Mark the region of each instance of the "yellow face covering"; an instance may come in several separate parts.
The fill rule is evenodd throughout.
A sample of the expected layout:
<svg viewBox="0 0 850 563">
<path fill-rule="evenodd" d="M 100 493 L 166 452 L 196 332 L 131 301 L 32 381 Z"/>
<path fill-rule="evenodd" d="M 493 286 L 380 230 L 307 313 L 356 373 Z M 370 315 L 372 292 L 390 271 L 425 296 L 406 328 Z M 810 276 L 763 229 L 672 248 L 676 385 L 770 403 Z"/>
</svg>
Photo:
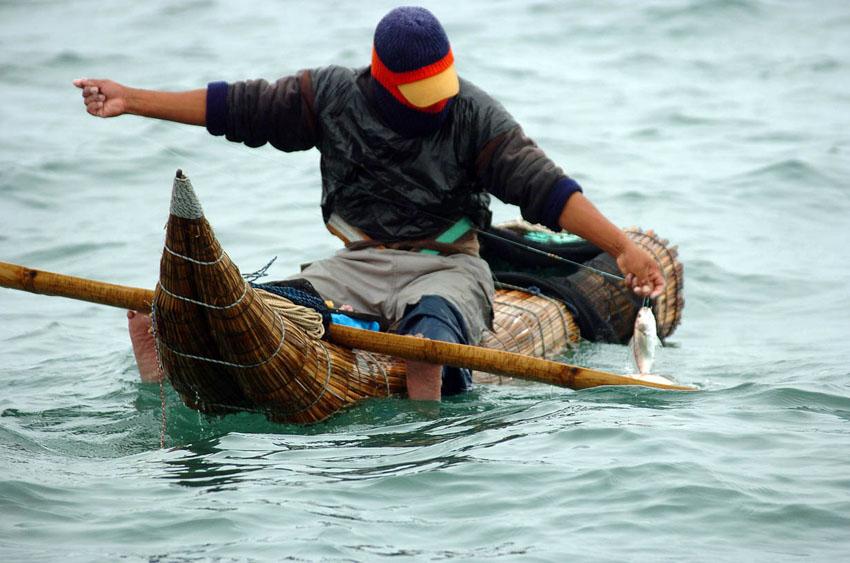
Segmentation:
<svg viewBox="0 0 850 563">
<path fill-rule="evenodd" d="M 398 85 L 398 89 L 408 102 L 419 108 L 427 107 L 458 94 L 459 90 L 459 80 L 453 64 L 440 73 L 417 81 Z"/>
</svg>

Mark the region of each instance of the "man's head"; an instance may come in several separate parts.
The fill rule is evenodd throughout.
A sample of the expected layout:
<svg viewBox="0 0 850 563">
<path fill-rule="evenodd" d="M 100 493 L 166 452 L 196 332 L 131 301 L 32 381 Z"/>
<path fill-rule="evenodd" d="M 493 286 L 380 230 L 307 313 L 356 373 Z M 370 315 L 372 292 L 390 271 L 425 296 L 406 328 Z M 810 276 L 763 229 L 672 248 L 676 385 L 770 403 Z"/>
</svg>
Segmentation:
<svg viewBox="0 0 850 563">
<path fill-rule="evenodd" d="M 459 83 L 449 42 L 443 27 L 432 13 L 421 7 L 399 7 L 388 13 L 377 25 L 374 37 L 371 73 L 375 80 L 400 103 L 407 107 L 421 112 L 438 113 L 444 109 L 448 100 L 459 92 Z"/>
</svg>

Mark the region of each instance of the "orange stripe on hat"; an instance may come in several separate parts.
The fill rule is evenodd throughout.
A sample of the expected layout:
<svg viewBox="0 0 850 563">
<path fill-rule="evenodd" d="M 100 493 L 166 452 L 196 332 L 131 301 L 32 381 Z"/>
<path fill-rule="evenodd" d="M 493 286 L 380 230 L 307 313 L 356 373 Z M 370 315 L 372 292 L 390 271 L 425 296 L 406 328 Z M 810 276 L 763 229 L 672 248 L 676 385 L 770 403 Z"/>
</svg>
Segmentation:
<svg viewBox="0 0 850 563">
<path fill-rule="evenodd" d="M 426 79 L 437 75 L 452 67 L 454 61 L 453 54 L 451 50 L 441 59 L 424 67 L 410 71 L 402 72 L 395 72 L 386 67 L 378 55 L 377 51 L 373 46 L 371 73 L 374 78 L 402 104 L 418 111 L 437 113 L 443 110 L 448 101 L 448 97 L 430 106 L 424 107 L 418 107 L 414 105 L 403 95 L 398 86 Z"/>
</svg>

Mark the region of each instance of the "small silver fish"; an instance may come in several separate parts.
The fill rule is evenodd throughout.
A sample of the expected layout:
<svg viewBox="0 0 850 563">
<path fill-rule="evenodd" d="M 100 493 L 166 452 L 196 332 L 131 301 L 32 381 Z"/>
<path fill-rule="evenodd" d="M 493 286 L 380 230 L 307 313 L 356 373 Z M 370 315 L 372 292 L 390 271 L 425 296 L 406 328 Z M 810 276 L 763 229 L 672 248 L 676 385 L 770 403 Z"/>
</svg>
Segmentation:
<svg viewBox="0 0 850 563">
<path fill-rule="evenodd" d="M 646 305 L 639 310 L 635 321 L 633 337 L 630 343 L 636 367 L 641 375 L 649 374 L 652 368 L 655 357 L 655 350 L 660 344 L 657 336 L 656 327 L 656 321 L 651 308 Z"/>
</svg>

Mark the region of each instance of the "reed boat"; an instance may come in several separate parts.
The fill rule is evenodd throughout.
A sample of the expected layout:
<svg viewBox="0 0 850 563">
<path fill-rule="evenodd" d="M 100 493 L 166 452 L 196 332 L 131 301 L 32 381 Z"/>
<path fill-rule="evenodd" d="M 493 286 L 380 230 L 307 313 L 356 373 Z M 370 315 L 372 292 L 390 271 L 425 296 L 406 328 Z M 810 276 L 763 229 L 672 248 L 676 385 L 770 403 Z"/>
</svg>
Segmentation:
<svg viewBox="0 0 850 563">
<path fill-rule="evenodd" d="M 163 373 L 186 405 L 203 413 L 218 415 L 247 410 L 263 412 L 272 421 L 306 423 L 321 421 L 348 406 L 367 398 L 402 396 L 406 393 L 405 359 L 471 368 L 479 380 L 507 376 L 576 389 L 605 385 L 641 385 L 671 390 L 692 391 L 696 389 L 657 377 L 626 376 L 550 360 L 581 340 L 624 344 L 629 340 L 641 301 L 622 284 L 614 259 L 586 242 L 519 221 L 480 231 L 481 256 L 488 261 L 497 281 L 493 327 L 476 347 L 353 328 L 328 322 L 328 315 L 282 296 L 279 283 L 254 284 L 247 282 L 216 238 L 189 179 L 179 171 L 174 181 L 158 284 L 154 291 L 68 276 L 0 262 L 0 286 L 40 294 L 59 296 L 151 313 L 158 356 Z M 683 307 L 683 271 L 675 248 L 652 232 L 629 227 L 627 235 L 657 260 L 667 281 L 664 293 L 652 302 L 659 338 L 668 338 L 680 323 Z"/>
<path fill-rule="evenodd" d="M 317 422 L 362 399 L 405 395 L 405 362 L 393 357 L 344 346 L 307 333 L 317 324 L 302 321 L 311 314 L 269 290 L 275 284 L 249 285 L 216 239 L 189 180 L 180 173 L 175 177 L 160 276 L 151 307 L 156 344 L 164 375 L 189 407 L 208 414 L 221 414 L 248 409 L 261 411 L 274 421 L 302 423 Z M 484 239 L 482 255 L 501 269 L 509 266 L 510 272 L 495 274 L 500 282 L 494 305 L 494 326 L 480 344 L 481 348 L 512 352 L 528 357 L 551 358 L 581 339 L 625 343 L 629 338 L 640 301 L 620 283 L 602 274 L 618 272 L 613 258 L 583 242 L 563 243 L 545 241 L 546 230 L 520 222 L 494 229 L 497 237 Z M 654 301 L 659 336 L 666 338 L 676 329 L 682 314 L 682 268 L 675 251 L 653 233 L 629 228 L 627 234 L 656 258 L 669 281 L 664 294 Z M 525 257 L 510 256 L 511 264 L 504 264 L 505 248 L 533 232 L 531 244 L 539 253 L 525 251 Z M 593 270 L 562 265 L 538 253 L 568 256 L 581 255 Z"/>
</svg>

